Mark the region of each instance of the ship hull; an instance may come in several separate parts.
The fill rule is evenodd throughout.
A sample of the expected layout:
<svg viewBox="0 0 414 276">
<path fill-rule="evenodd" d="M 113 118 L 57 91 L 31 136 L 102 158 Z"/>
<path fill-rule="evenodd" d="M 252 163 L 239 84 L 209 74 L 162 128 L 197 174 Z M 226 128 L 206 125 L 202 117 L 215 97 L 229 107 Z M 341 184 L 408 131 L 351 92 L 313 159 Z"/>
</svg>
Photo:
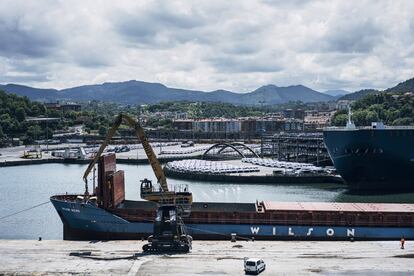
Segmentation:
<svg viewBox="0 0 414 276">
<path fill-rule="evenodd" d="M 407 239 L 414 239 L 414 227 L 376 227 L 324 225 L 297 225 L 285 223 L 286 224 L 267 224 L 258 222 L 254 224 L 224 223 L 186 223 L 187 232 L 195 239 L 204 240 L 229 240 L 234 233 L 239 239 L 276 240 L 348 240 L 352 239 L 359 240 L 392 240 L 399 239 L 402 235 Z M 59 215 L 64 225 L 64 240 L 108 240 L 131 239 L 145 239 L 152 234 L 153 226 L 152 221 L 130 222 L 90 203 L 85 203 L 57 200 L 52 198 L 51 200 Z"/>
<path fill-rule="evenodd" d="M 401 190 L 405 191 L 410 190 L 414 190 L 414 130 L 410 129 L 356 129 L 352 130 L 340 129 L 330 129 L 324 131 L 324 141 L 326 145 L 330 156 L 337 171 L 352 190 Z"/>
<path fill-rule="evenodd" d="M 270 225 L 257 225 L 207 225 L 199 225 L 197 226 L 200 231 L 190 231 L 194 225 L 186 225 L 187 233 L 192 236 L 194 240 L 230 240 L 232 232 L 240 240 L 251 240 L 252 238 L 256 240 L 304 240 L 327 241 L 362 240 L 398 240 L 403 236 L 407 239 L 414 239 L 414 231 L 412 228 L 394 227 L 355 227 L 313 226 L 300 226 L 278 225 L 271 226 Z M 88 229 L 64 227 L 64 240 L 138 240 L 147 239 L 152 233 L 152 224 L 148 223 L 143 224 L 137 223 L 133 223 L 137 232 L 112 231 L 108 232 L 93 231 Z M 354 237 L 347 233 L 355 233 Z M 213 233 L 208 233 L 209 227 Z M 151 231 L 144 231 L 149 227 Z M 259 232 L 252 232 L 259 228 Z M 272 233 L 275 228 L 275 234 Z"/>
</svg>

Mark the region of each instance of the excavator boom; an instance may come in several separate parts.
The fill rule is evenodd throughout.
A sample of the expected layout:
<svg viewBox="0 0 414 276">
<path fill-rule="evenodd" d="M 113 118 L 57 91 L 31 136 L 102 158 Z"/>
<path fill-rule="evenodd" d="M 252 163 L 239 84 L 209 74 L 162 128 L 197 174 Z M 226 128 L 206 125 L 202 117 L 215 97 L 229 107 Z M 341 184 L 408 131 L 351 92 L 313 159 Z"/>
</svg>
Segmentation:
<svg viewBox="0 0 414 276">
<path fill-rule="evenodd" d="M 130 116 L 123 115 L 125 120 L 130 126 L 134 128 L 136 135 L 139 139 L 140 140 L 144 150 L 146 154 L 150 164 L 157 179 L 157 180 L 161 187 L 164 192 L 168 191 L 168 187 L 165 175 L 159 162 L 150 144 L 149 143 L 144 131 L 144 130 L 141 126 L 138 121 L 133 120 Z"/>
<path fill-rule="evenodd" d="M 83 178 L 85 185 L 85 194 L 88 194 L 87 178 L 94 167 L 107 146 L 114 135 L 120 126 L 123 122 L 133 128 L 137 137 L 141 142 L 157 180 L 160 185 L 163 192 L 168 192 L 168 187 L 165 175 L 159 162 L 155 154 L 146 137 L 144 130 L 137 120 L 135 120 L 127 115 L 121 113 L 117 116 L 113 125 L 109 130 L 105 139 L 98 150 L 94 158 L 90 163 L 84 173 Z"/>
</svg>

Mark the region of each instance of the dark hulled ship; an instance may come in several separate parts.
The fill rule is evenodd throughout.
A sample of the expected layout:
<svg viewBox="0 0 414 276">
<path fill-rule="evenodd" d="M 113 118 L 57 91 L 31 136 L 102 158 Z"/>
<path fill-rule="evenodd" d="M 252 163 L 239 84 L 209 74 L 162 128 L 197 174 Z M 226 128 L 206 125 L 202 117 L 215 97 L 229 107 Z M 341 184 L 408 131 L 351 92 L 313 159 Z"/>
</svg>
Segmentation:
<svg viewBox="0 0 414 276">
<path fill-rule="evenodd" d="M 381 123 L 372 123 L 370 127 L 364 127 L 358 128 L 351 122 L 351 114 L 349 114 L 348 122 L 346 127 L 331 127 L 324 130 L 324 141 L 336 169 L 352 190 L 414 190 L 414 127 L 402 126 L 386 126 Z"/>
</svg>

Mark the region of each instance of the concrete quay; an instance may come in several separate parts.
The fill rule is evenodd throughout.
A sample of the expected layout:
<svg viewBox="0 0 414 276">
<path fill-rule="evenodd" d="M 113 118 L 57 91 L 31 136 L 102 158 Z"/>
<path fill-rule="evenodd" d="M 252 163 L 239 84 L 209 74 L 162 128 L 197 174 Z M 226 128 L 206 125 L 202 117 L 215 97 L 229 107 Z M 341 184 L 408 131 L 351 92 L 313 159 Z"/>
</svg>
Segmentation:
<svg viewBox="0 0 414 276">
<path fill-rule="evenodd" d="M 65 144 L 63 145 L 51 145 L 48 152 L 42 151 L 42 158 L 25 159 L 21 157 L 26 148 L 24 146 L 4 148 L 0 148 L 0 167 L 27 165 L 53 163 L 80 164 L 88 164 L 91 159 L 66 159 L 54 157 L 50 154 L 53 150 L 65 148 L 74 148 L 84 145 L 73 145 Z M 117 163 L 122 164 L 147 164 L 149 163 L 143 148 L 135 149 L 128 152 L 117 153 Z M 200 158 L 201 154 L 200 152 L 196 152 L 189 154 L 179 154 L 173 155 L 169 154 L 159 154 L 160 148 L 156 147 L 154 150 L 160 162 L 165 163 L 173 160 L 197 158 Z M 181 146 L 164 146 L 163 149 L 178 150 Z M 42 149 L 45 150 L 45 146 L 42 145 Z M 203 144 L 199 146 L 207 146 Z"/>
<path fill-rule="evenodd" d="M 192 252 L 185 255 L 181 254 L 175 255 L 166 254 L 158 255 L 146 255 L 142 253 L 141 247 L 146 242 L 138 241 L 87 242 L 47 240 L 42 241 L 24 240 L 0 240 L 0 275 L 243 275 L 243 257 L 260 257 L 266 262 L 266 270 L 260 275 L 347 275 L 351 274 L 362 275 L 413 275 L 414 244 L 410 241 L 406 242 L 406 249 L 402 250 L 399 246 L 399 241 L 375 242 L 325 242 L 291 241 L 257 241 L 253 242 L 241 241 L 234 243 L 227 241 L 194 241 Z"/>
</svg>

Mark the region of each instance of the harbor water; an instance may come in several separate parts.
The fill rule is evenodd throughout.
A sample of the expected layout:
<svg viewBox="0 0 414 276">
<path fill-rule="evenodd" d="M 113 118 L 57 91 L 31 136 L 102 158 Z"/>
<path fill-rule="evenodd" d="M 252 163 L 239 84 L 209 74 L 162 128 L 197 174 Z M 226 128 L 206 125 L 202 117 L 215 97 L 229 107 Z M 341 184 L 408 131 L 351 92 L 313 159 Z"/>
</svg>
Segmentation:
<svg viewBox="0 0 414 276">
<path fill-rule="evenodd" d="M 48 201 L 50 196 L 56 194 L 66 194 L 83 193 L 84 189 L 82 178 L 86 165 L 46 164 L 0 168 L 0 219 L 0 239 L 36 239 L 40 236 L 44 239 L 62 239 L 62 223 L 52 205 Z M 414 203 L 414 193 L 384 194 L 351 194 L 347 191 L 346 186 L 335 184 L 286 185 L 223 183 L 168 179 L 168 185 L 187 184 L 194 195 L 194 201 L 219 202 L 254 202 L 258 200 L 281 201 L 356 202 Z M 126 193 L 126 199 L 140 200 L 139 189 L 141 180 L 145 178 L 155 179 L 150 165 L 118 165 L 117 168 L 125 171 Z M 7 217 L 9 215 L 42 203 L 45 204 L 30 210 Z M 89 183 L 92 189 L 92 178 Z"/>
</svg>

